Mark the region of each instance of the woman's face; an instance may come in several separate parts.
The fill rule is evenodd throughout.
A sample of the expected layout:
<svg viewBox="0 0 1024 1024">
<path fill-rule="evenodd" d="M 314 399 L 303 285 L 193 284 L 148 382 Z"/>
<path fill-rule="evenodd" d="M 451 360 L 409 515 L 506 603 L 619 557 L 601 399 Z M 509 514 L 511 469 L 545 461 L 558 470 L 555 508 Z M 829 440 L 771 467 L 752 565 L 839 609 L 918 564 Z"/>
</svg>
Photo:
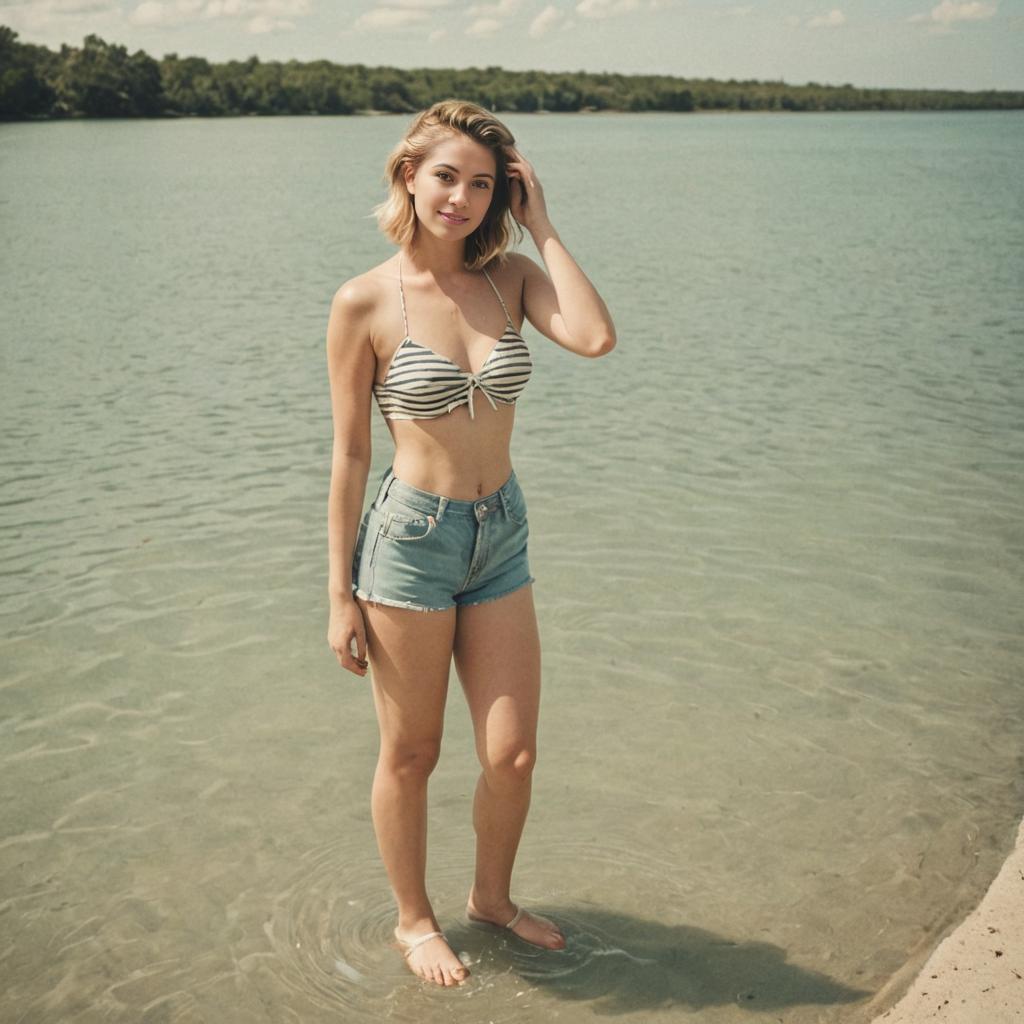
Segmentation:
<svg viewBox="0 0 1024 1024">
<path fill-rule="evenodd" d="M 495 186 L 496 162 L 491 150 L 465 135 L 457 132 L 439 142 L 426 154 L 416 171 L 406 168 L 405 180 L 408 191 L 413 196 L 417 219 L 424 228 L 440 239 L 456 240 L 467 238 L 482 223 L 493 198 Z"/>
</svg>

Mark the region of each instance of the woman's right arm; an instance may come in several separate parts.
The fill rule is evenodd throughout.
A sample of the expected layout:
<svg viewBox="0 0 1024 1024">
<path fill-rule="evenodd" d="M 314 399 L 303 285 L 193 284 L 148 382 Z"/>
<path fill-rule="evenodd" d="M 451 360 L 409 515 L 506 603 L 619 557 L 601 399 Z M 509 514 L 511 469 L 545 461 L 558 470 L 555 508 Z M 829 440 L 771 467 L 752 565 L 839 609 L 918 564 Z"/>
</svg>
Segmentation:
<svg viewBox="0 0 1024 1024">
<path fill-rule="evenodd" d="M 330 620 L 328 630 L 328 642 L 343 668 L 363 677 L 367 671 L 365 625 L 352 591 L 352 558 L 363 504 L 371 454 L 370 425 L 372 388 L 375 374 L 375 357 L 370 341 L 370 320 L 373 307 L 373 291 L 368 282 L 354 279 L 338 289 L 332 301 L 327 332 L 326 346 L 333 421 L 333 445 L 328 507 L 328 536 Z M 356 654 L 350 649 L 355 640 Z"/>
</svg>

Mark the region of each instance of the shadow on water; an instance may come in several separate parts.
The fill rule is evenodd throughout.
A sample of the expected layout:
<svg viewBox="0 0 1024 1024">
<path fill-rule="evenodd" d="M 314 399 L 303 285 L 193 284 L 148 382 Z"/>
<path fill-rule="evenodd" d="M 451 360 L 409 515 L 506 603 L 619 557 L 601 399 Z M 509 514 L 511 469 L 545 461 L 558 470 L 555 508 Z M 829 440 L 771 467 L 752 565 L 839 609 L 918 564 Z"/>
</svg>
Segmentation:
<svg viewBox="0 0 1024 1024">
<path fill-rule="evenodd" d="M 730 1004 L 755 1012 L 802 1005 L 829 1005 L 855 1002 L 873 993 L 849 986 L 815 971 L 786 962 L 785 950 L 769 943 L 736 941 L 696 927 L 665 924 L 628 915 L 576 906 L 566 912 L 553 912 L 567 936 L 567 949 L 559 952 L 538 951 L 519 940 L 492 932 L 479 936 L 477 949 L 486 961 L 502 944 L 513 962 L 513 969 L 526 981 L 558 999 L 592 1002 L 599 1013 L 612 1014 L 681 1006 L 695 1010 Z"/>
</svg>

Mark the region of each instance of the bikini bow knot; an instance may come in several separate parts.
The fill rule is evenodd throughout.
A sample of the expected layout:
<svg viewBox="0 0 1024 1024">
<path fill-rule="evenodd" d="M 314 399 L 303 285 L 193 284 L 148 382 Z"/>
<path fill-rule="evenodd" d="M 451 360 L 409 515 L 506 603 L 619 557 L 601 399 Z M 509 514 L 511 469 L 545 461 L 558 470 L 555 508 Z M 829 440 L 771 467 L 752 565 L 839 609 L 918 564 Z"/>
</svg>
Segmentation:
<svg viewBox="0 0 1024 1024">
<path fill-rule="evenodd" d="M 471 419 L 475 418 L 473 405 L 474 389 L 480 389 L 488 400 L 492 408 L 497 409 L 496 403 L 481 380 L 478 374 L 474 373 L 467 376 L 469 388 L 468 393 L 468 408 Z"/>
</svg>

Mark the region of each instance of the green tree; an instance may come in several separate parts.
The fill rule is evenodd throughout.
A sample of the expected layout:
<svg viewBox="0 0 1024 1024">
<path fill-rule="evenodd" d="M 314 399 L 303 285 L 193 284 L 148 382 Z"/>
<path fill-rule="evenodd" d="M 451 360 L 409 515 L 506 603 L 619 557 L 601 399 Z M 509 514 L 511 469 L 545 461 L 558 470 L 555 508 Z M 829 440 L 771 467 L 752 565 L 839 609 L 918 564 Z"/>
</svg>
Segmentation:
<svg viewBox="0 0 1024 1024">
<path fill-rule="evenodd" d="M 249 114 L 346 114 L 371 109 L 402 113 L 412 112 L 445 97 L 461 96 L 499 111 L 655 110 L 680 112 L 720 109 L 763 110 L 951 110 L 1024 108 L 1024 92 L 875 89 L 859 89 L 849 83 L 834 87 L 811 82 L 797 87 L 780 81 L 688 79 L 664 75 L 516 72 L 497 67 L 399 69 L 298 61 L 261 63 L 257 56 L 215 65 L 202 58 L 166 54 L 159 63 L 140 50 L 129 56 L 124 46 L 108 44 L 94 34 L 86 37 L 80 49 L 63 44 L 57 54 L 41 46 L 20 43 L 14 30 L 0 25 L 0 120 L 38 116 L 215 116 Z"/>
<path fill-rule="evenodd" d="M 160 69 L 153 59 L 140 50 L 130 57 L 125 47 L 108 44 L 97 35 L 91 34 L 85 38 L 81 49 L 62 47 L 63 64 L 56 85 L 59 102 L 68 110 L 96 117 L 150 116 L 162 112 L 164 102 Z"/>
<path fill-rule="evenodd" d="M 35 65 L 33 48 L 16 42 L 18 33 L 6 26 L 0 26 L 0 119 L 17 119 L 50 113 L 56 98 L 56 93 L 40 74 Z"/>
</svg>

